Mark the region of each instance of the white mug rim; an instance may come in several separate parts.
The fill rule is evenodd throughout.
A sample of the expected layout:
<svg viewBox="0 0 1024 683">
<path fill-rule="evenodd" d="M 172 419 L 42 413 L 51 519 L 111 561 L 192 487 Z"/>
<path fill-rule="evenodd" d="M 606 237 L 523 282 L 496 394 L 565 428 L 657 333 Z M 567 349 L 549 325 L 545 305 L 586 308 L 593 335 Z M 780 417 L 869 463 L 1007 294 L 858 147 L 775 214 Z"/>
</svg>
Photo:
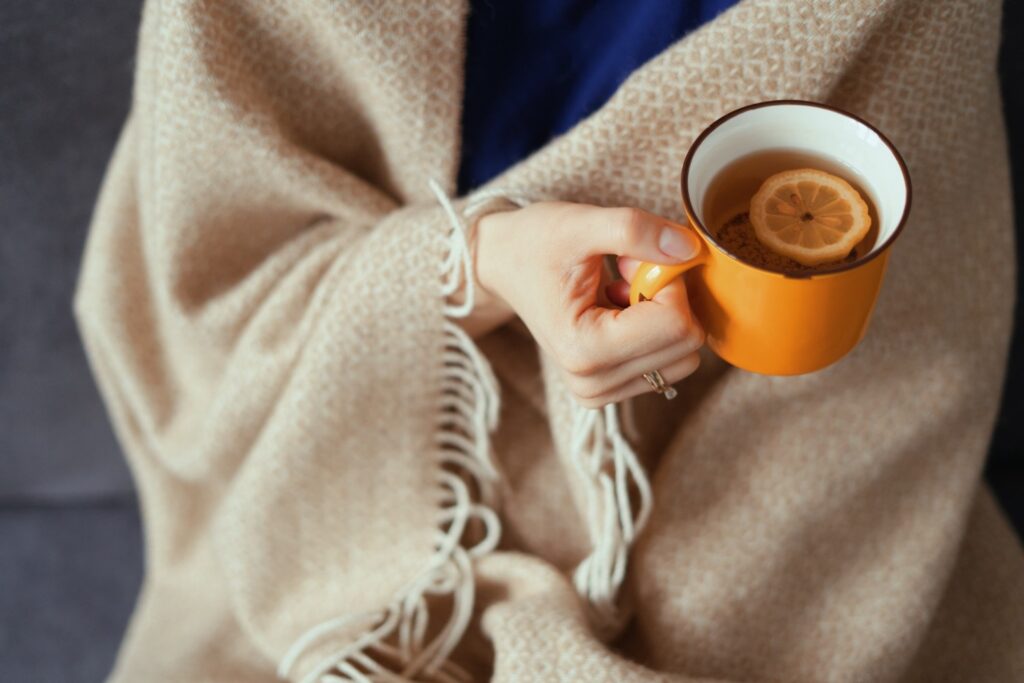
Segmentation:
<svg viewBox="0 0 1024 683">
<path fill-rule="evenodd" d="M 724 255 L 756 270 L 791 279 L 807 279 L 832 276 L 863 266 L 887 251 L 901 233 L 909 217 L 912 195 L 912 186 L 909 171 L 903 158 L 892 142 L 876 127 L 867 121 L 849 112 L 834 106 L 812 101 L 795 99 L 781 99 L 758 102 L 735 109 L 718 118 L 701 132 L 690 146 L 683 163 L 680 179 L 682 197 L 687 215 L 710 244 L 716 248 Z M 692 204 L 687 181 L 694 155 L 706 138 L 720 126 L 733 118 L 753 110 L 780 105 L 815 107 L 852 119 L 870 130 L 886 145 L 899 167 L 905 187 L 905 200 L 902 213 L 894 229 L 884 242 L 862 258 L 850 263 L 840 265 L 825 271 L 785 272 L 759 267 L 740 259 L 718 243 L 700 219 L 700 215 Z"/>
</svg>

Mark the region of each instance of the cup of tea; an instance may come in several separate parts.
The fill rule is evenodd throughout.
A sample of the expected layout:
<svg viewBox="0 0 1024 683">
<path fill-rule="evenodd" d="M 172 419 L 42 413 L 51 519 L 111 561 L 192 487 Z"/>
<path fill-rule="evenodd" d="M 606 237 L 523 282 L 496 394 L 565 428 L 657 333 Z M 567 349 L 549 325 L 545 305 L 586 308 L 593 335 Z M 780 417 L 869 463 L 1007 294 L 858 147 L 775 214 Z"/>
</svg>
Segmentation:
<svg viewBox="0 0 1024 683">
<path fill-rule="evenodd" d="M 749 105 L 722 116 L 700 134 L 689 149 L 681 171 L 682 199 L 687 218 L 702 242 L 698 257 L 681 265 L 641 264 L 632 280 L 630 304 L 649 299 L 676 277 L 684 276 L 692 309 L 706 331 L 706 343 L 720 357 L 738 368 L 769 375 L 794 375 L 817 371 L 841 359 L 864 337 L 881 287 L 890 251 L 907 222 L 911 200 L 911 183 L 906 164 L 892 143 L 876 128 L 859 117 L 827 105 L 799 100 L 778 100 Z M 862 198 L 863 222 L 870 226 L 846 254 L 824 262 L 805 263 L 767 248 L 757 237 L 758 199 L 766 190 L 786 199 L 790 193 L 797 208 L 781 206 L 794 214 L 779 232 L 799 253 L 802 200 L 820 208 L 823 234 L 830 241 L 843 229 L 839 219 L 826 214 L 848 205 L 831 197 L 798 174 L 786 190 L 773 190 L 772 178 L 784 178 L 795 169 L 821 173 Z"/>
</svg>

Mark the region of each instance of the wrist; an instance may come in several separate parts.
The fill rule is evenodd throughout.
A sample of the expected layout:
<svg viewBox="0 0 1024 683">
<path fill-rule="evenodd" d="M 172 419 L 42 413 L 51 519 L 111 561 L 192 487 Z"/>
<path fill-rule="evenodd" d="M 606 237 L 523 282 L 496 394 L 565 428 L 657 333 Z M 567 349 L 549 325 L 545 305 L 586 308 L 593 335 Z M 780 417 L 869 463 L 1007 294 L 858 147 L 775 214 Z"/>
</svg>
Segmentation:
<svg viewBox="0 0 1024 683">
<path fill-rule="evenodd" d="M 469 225 L 470 272 L 464 275 L 473 279 L 473 307 L 467 316 L 454 320 L 473 338 L 480 337 L 512 320 L 516 314 L 512 308 L 493 286 L 490 276 L 493 267 L 488 257 L 493 251 L 491 224 L 485 232 L 480 229 L 482 220 L 494 214 L 486 214 Z M 458 305 L 465 301 L 468 283 L 464 280 L 459 288 L 449 296 L 449 302 Z M 484 250 L 480 249 L 481 235 L 486 235 Z M 481 267 L 487 273 L 481 278 Z M 485 258 L 480 257 L 481 250 L 486 254 Z"/>
<path fill-rule="evenodd" d="M 477 300 L 496 311 L 503 311 L 510 317 L 514 315 L 514 311 L 501 293 L 497 278 L 499 265 L 494 257 L 502 251 L 497 243 L 504 212 L 495 212 L 481 215 L 476 221 L 471 233 L 470 249 Z"/>
</svg>

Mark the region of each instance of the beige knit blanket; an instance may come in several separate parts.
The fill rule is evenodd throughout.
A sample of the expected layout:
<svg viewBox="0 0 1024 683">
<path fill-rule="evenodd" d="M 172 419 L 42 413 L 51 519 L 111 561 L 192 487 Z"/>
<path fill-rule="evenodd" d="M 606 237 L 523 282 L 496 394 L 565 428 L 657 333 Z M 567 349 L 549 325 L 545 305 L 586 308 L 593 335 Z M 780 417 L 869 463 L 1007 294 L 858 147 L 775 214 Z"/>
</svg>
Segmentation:
<svg viewBox="0 0 1024 683">
<path fill-rule="evenodd" d="M 978 480 L 998 401 L 1011 319 L 1013 254 L 1005 145 L 995 70 L 1000 4 L 997 0 L 746 0 L 637 70 L 599 111 L 470 197 L 450 200 L 458 163 L 466 0 L 385 3 L 327 0 L 149 0 L 143 16 L 132 110 L 98 202 L 75 304 L 89 357 L 136 479 L 145 521 L 147 578 L 111 681 L 119 683 L 309 681 L 1024 681 L 1024 553 Z M 652 395 L 601 410 L 580 409 L 521 324 L 512 323 L 475 342 L 462 333 L 447 295 L 469 275 L 473 218 L 484 211 L 545 198 L 643 208 L 682 220 L 677 174 L 688 145 L 702 128 L 733 107 L 776 97 L 821 100 L 863 115 L 884 130 L 907 157 L 914 181 L 914 215 L 894 253 L 869 335 L 849 357 L 825 371 L 797 378 L 767 378 L 730 368 L 710 355 L 672 403 Z"/>
</svg>

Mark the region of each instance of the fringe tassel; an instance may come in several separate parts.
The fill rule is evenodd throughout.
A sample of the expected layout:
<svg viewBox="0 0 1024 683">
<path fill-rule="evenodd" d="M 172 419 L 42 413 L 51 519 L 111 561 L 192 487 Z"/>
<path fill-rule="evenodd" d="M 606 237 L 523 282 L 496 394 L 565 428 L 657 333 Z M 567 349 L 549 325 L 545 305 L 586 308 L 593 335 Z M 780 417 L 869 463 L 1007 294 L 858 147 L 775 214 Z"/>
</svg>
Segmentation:
<svg viewBox="0 0 1024 683">
<path fill-rule="evenodd" d="M 646 525 L 654 503 L 649 481 L 635 454 L 621 432 L 615 403 L 600 409 L 587 409 L 572 401 L 573 420 L 571 445 L 573 460 L 586 483 L 587 505 L 587 524 L 593 548 L 591 553 L 574 571 L 574 582 L 577 592 L 587 601 L 592 624 L 599 633 L 612 634 L 621 628 L 627 615 L 617 606 L 618 593 L 625 578 L 629 552 L 637 536 Z M 632 404 L 627 404 L 624 411 L 632 428 Z M 638 492 L 635 505 L 630 485 Z"/>
<path fill-rule="evenodd" d="M 501 534 L 501 522 L 494 510 L 498 472 L 492 457 L 490 435 L 497 426 L 500 405 L 497 381 L 488 362 L 471 339 L 453 319 L 467 316 L 474 309 L 475 291 L 467 218 L 492 200 L 502 198 L 522 206 L 531 200 L 496 191 L 477 194 L 460 217 L 439 183 L 431 179 L 430 186 L 451 223 L 447 254 L 442 266 L 442 295 L 446 299 L 465 283 L 465 299 L 460 305 L 446 304 L 443 328 L 442 389 L 434 443 L 438 477 L 436 483 L 442 493 L 439 526 L 433 555 L 421 574 L 404 587 L 387 608 L 370 614 L 350 615 L 326 621 L 312 628 L 296 640 L 279 663 L 278 678 L 286 679 L 309 648 L 331 633 L 361 625 L 365 633 L 350 644 L 320 659 L 302 679 L 300 683 L 355 683 L 421 681 L 441 683 L 463 683 L 470 680 L 469 675 L 447 659 L 462 637 L 473 612 L 474 596 L 473 560 L 494 550 Z M 426 637 L 429 619 L 427 598 L 440 595 L 451 600 L 451 614 L 447 622 L 428 643 Z M 467 530 L 474 519 L 483 530 L 480 539 L 466 548 Z"/>
</svg>

